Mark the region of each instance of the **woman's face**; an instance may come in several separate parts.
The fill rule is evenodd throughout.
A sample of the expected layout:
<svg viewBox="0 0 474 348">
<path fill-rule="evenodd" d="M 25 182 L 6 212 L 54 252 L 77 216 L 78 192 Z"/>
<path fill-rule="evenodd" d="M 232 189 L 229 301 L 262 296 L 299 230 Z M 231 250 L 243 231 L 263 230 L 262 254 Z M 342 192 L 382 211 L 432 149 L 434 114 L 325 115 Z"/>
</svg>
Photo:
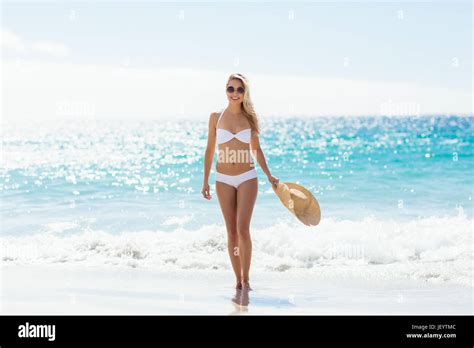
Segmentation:
<svg viewBox="0 0 474 348">
<path fill-rule="evenodd" d="M 241 81 L 237 79 L 233 79 L 228 82 L 228 83 L 226 87 L 226 92 L 229 103 L 238 104 L 242 103 L 243 102 L 244 92 L 244 87 Z"/>
</svg>

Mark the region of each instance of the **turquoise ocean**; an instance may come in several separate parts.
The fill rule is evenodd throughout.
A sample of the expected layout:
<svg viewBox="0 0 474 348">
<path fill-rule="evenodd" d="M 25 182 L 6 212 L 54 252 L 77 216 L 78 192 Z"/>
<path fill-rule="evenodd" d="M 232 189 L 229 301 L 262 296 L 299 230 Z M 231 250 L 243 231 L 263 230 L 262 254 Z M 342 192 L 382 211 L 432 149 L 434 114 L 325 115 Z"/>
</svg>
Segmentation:
<svg viewBox="0 0 474 348">
<path fill-rule="evenodd" d="M 311 190 L 320 203 L 322 214 L 321 225 L 311 228 L 302 225 L 282 206 L 259 167 L 259 192 L 251 226 L 255 252 L 255 269 L 278 271 L 316 270 L 322 265 L 340 270 L 341 265 L 391 265 L 405 277 L 469 283 L 473 232 L 474 118 L 440 115 L 417 117 L 373 117 L 263 118 L 260 142 L 272 173 L 283 181 L 298 182 Z M 225 247 L 226 235 L 222 217 L 214 189 L 214 165 L 211 174 L 212 201 L 204 200 L 201 195 L 203 156 L 207 139 L 207 114 L 199 120 L 151 121 L 85 119 L 81 120 L 5 122 L 2 128 L 2 154 L 0 175 L 2 263 L 67 263 L 102 264 L 181 269 L 230 269 Z M 438 266 L 438 271 L 416 272 L 431 263 Z"/>
</svg>

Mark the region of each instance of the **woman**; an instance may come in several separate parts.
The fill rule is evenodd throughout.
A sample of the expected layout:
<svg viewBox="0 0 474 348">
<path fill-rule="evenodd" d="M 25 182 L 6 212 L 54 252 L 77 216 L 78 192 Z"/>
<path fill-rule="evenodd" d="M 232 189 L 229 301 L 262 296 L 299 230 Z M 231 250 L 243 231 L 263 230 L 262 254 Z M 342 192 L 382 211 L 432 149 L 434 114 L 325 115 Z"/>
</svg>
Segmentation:
<svg viewBox="0 0 474 348">
<path fill-rule="evenodd" d="M 216 192 L 227 229 L 228 251 L 237 282 L 236 289 L 244 289 L 251 290 L 249 282 L 249 273 L 252 249 L 249 226 L 258 190 L 257 174 L 252 156 L 256 158 L 258 163 L 272 185 L 278 185 L 278 179 L 271 174 L 259 143 L 259 123 L 250 98 L 248 81 L 244 76 L 238 73 L 230 75 L 227 82 L 226 89 L 228 104 L 223 112 L 210 114 L 208 129 L 208 139 L 204 162 L 204 176 L 202 194 L 205 199 L 211 199 L 209 183 L 209 175 L 214 156 L 216 142 L 218 146 L 218 156 L 216 164 Z"/>
</svg>

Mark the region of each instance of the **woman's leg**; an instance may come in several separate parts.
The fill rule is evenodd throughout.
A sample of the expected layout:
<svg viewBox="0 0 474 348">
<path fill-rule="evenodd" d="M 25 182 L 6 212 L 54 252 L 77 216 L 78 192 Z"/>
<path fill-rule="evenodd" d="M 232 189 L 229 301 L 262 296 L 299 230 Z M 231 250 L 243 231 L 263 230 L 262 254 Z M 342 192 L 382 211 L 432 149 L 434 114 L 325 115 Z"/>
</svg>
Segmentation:
<svg viewBox="0 0 474 348">
<path fill-rule="evenodd" d="M 236 199 L 237 195 L 237 191 L 233 186 L 217 181 L 216 182 L 216 191 L 225 222 L 227 231 L 228 251 L 233 269 L 236 276 L 237 283 L 237 287 L 240 287 L 242 278 L 241 264 L 238 247 L 238 240 L 236 220 L 236 209 L 237 203 Z"/>
<path fill-rule="evenodd" d="M 258 178 L 254 178 L 244 182 L 238 186 L 237 193 L 237 232 L 239 236 L 239 245 L 240 257 L 242 268 L 242 278 L 243 283 L 249 283 L 249 272 L 251 260 L 252 248 L 252 244 L 250 234 L 250 222 L 258 191 Z"/>
</svg>

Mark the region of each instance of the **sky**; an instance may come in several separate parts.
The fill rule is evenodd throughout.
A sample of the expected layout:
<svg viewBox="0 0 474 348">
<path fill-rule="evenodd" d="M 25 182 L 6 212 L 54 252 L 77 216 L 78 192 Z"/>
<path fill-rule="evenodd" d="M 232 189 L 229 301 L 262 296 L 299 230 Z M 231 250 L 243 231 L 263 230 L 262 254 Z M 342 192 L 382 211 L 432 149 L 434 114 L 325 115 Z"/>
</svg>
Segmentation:
<svg viewBox="0 0 474 348">
<path fill-rule="evenodd" d="M 229 73 L 239 72 L 249 77 L 251 94 L 257 113 L 269 116 L 306 116 L 444 114 L 472 114 L 472 27 L 473 7 L 471 1 L 451 2 L 309 2 L 218 2 L 100 1 L 20 1 L 1 1 L 2 119 L 76 117 L 169 119 L 179 117 L 205 119 L 210 113 L 226 106 L 225 86 Z"/>
</svg>

